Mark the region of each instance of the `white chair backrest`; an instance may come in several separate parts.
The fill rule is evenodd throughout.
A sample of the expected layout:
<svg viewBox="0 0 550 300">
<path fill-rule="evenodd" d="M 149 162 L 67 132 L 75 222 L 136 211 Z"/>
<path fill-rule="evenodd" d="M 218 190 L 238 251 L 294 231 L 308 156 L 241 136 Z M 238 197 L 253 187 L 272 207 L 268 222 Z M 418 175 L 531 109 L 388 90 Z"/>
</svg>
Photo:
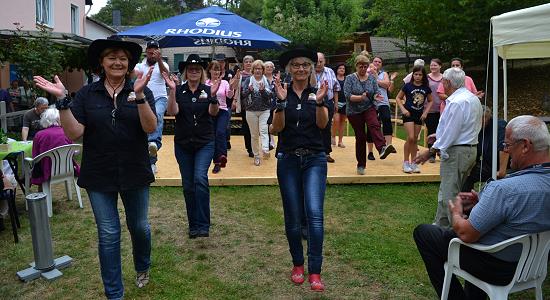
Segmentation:
<svg viewBox="0 0 550 300">
<path fill-rule="evenodd" d="M 50 180 L 54 181 L 59 178 L 63 178 L 69 176 L 74 176 L 74 169 L 73 158 L 76 152 L 81 150 L 82 146 L 79 144 L 70 144 L 57 147 L 49 150 L 37 156 L 33 159 L 33 166 L 41 161 L 45 157 L 50 158 L 51 162 L 51 173 Z"/>
<path fill-rule="evenodd" d="M 516 279 L 516 282 L 527 282 L 539 279 L 540 278 L 545 278 L 547 273 L 547 268 L 548 256 L 550 248 L 550 230 L 545 232 L 542 232 L 528 235 L 529 239 L 528 251 L 526 254 L 525 262 Z M 523 251 L 522 256 L 527 251 Z"/>
</svg>

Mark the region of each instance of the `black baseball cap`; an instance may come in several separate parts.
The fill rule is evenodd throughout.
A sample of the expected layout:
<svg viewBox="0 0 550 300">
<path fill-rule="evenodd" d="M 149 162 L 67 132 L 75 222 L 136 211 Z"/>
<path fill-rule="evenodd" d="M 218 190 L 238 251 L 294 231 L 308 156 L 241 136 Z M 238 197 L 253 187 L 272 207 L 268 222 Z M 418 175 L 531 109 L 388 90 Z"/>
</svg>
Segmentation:
<svg viewBox="0 0 550 300">
<path fill-rule="evenodd" d="M 153 48 L 160 48 L 159 43 L 157 41 L 153 40 L 152 41 L 148 41 L 146 45 L 146 49 Z"/>
<path fill-rule="evenodd" d="M 226 57 L 224 53 L 217 53 L 219 54 L 215 54 L 214 59 L 215 60 L 220 61 L 224 61 Z"/>
</svg>

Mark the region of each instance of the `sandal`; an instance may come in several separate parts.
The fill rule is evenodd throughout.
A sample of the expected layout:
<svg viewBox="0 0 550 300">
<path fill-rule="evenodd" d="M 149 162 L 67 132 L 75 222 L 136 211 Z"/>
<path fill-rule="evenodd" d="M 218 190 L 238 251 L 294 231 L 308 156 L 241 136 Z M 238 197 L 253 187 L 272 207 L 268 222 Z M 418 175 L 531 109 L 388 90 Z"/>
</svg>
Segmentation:
<svg viewBox="0 0 550 300">
<path fill-rule="evenodd" d="M 149 279 L 150 279 L 149 275 L 149 271 L 145 271 L 147 272 L 138 272 L 136 276 L 136 285 L 138 288 L 142 288 L 149 283 Z"/>
</svg>

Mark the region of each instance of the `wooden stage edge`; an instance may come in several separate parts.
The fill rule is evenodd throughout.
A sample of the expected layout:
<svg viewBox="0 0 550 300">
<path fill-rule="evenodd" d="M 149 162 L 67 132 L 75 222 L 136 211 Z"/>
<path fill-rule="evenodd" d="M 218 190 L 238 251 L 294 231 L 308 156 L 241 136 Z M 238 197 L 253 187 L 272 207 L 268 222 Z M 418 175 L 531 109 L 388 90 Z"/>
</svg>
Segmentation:
<svg viewBox="0 0 550 300">
<path fill-rule="evenodd" d="M 340 176 L 329 176 L 327 179 L 327 184 L 373 184 L 396 183 L 440 182 L 440 176 L 431 174 L 417 174 L 409 175 L 405 174 L 403 175 L 390 175 L 380 176 L 374 175 Z M 255 186 L 278 185 L 277 178 L 275 177 L 242 177 L 238 178 L 209 178 L 209 186 Z M 167 186 L 174 187 L 183 185 L 180 178 L 156 178 L 156 181 L 151 186 Z"/>
<path fill-rule="evenodd" d="M 391 155 L 385 160 L 368 161 L 365 175 L 357 175 L 354 145 L 355 141 L 353 137 L 344 137 L 345 148 L 334 147 L 331 156 L 337 161 L 328 165 L 327 184 L 373 184 L 398 183 L 439 182 L 439 160 L 435 163 L 422 165 L 420 174 L 408 174 L 402 172 L 403 150 L 404 140 L 394 139 L 393 144 L 399 153 Z M 244 148 L 242 137 L 234 136 L 231 140 L 233 147 L 229 153 L 227 167 L 217 174 L 212 174 L 212 164 L 208 171 L 209 182 L 210 186 L 239 186 L 278 185 L 276 167 L 276 160 L 273 156 L 269 159 L 263 160 L 260 167 L 254 166 L 253 159 L 249 158 Z M 163 147 L 159 149 L 157 167 L 159 171 L 156 175 L 156 180 L 151 186 L 169 186 L 178 187 L 182 185 L 178 164 L 175 159 L 174 152 L 173 136 L 163 136 Z"/>
</svg>

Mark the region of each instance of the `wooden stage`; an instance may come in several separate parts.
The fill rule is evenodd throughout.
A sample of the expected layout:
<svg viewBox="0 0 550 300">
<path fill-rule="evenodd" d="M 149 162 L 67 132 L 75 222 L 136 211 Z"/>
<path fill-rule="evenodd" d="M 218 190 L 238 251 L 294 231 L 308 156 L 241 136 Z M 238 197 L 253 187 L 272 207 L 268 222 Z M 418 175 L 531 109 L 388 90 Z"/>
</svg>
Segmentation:
<svg viewBox="0 0 550 300">
<path fill-rule="evenodd" d="M 439 182 L 439 160 L 434 163 L 427 163 L 420 166 L 422 172 L 418 174 L 407 174 L 402 172 L 403 150 L 404 141 L 394 138 L 393 143 L 398 153 L 389 155 L 385 160 L 379 160 L 377 150 L 374 150 L 376 161 L 367 161 L 366 175 L 356 175 L 355 142 L 355 137 L 344 137 L 345 149 L 334 146 L 331 156 L 335 159 L 335 163 L 328 163 L 328 184 L 389 183 Z M 271 159 L 263 160 L 260 166 L 254 166 L 253 158 L 249 158 L 244 146 L 243 136 L 231 136 L 232 149 L 228 151 L 228 160 L 227 167 L 217 174 L 212 173 L 213 163 L 209 170 L 209 184 L 214 186 L 249 185 L 277 185 L 276 170 L 276 161 L 273 149 Z M 173 135 L 164 135 L 162 140 L 163 146 L 158 152 L 158 156 L 156 180 L 152 186 L 181 186 L 181 177 L 174 153 Z"/>
</svg>

